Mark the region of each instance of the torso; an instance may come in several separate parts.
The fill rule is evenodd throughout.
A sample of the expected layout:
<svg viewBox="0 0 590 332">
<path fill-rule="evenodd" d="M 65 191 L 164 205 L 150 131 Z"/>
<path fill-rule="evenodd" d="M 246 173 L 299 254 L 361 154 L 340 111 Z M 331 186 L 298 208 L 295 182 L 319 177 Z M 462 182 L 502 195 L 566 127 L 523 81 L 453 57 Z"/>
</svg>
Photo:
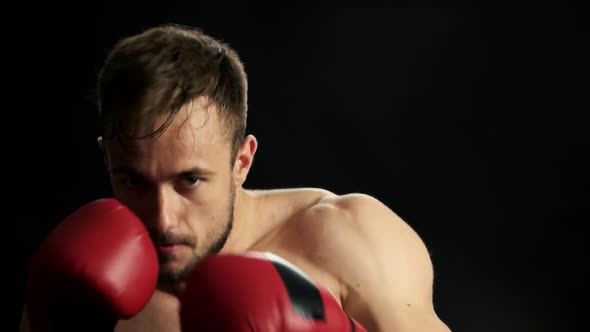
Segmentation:
<svg viewBox="0 0 590 332">
<path fill-rule="evenodd" d="M 274 190 L 264 191 L 254 194 L 259 196 L 268 212 L 260 228 L 262 232 L 258 241 L 250 246 L 249 251 L 260 251 L 271 252 L 285 259 L 298 267 L 307 274 L 311 279 L 331 292 L 337 301 L 341 304 L 341 293 L 340 286 L 337 280 L 315 263 L 317 252 L 313 249 L 314 243 L 309 241 L 310 237 L 305 233 L 316 231 L 307 225 L 303 230 L 301 226 L 310 224 L 300 222 L 310 216 L 305 212 L 323 201 L 336 196 L 326 190 L 308 188 L 303 189 Z M 114 332 L 181 332 L 178 313 L 179 305 L 177 298 L 161 291 L 156 291 L 147 306 L 136 316 L 128 320 L 120 321 Z M 306 247 L 300 244 L 306 242 Z"/>
</svg>

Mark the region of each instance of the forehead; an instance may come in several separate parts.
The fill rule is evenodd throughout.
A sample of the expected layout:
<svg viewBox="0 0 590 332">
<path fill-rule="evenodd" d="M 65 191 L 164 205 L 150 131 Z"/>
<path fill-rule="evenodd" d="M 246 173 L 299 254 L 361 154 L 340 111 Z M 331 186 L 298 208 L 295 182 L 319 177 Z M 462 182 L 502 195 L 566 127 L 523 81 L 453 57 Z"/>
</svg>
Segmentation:
<svg viewBox="0 0 590 332">
<path fill-rule="evenodd" d="M 222 150 L 227 150 L 228 143 L 225 137 L 223 123 L 216 107 L 211 105 L 207 105 L 202 98 L 183 105 L 164 131 L 159 136 L 148 139 L 116 141 L 110 142 L 108 149 L 116 157 L 144 159 L 157 159 L 161 161 L 170 161 L 180 159 L 186 159 L 190 160 L 208 158 L 223 155 Z M 165 124 L 166 117 L 164 116 L 155 121 L 150 130 L 156 130 Z"/>
</svg>

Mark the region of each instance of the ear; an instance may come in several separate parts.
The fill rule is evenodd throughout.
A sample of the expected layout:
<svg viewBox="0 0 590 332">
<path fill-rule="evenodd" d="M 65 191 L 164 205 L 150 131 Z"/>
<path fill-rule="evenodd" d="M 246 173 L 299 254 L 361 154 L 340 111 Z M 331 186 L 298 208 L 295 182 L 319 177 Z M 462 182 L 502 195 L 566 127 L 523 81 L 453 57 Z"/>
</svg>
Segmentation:
<svg viewBox="0 0 590 332">
<path fill-rule="evenodd" d="M 106 152 L 104 150 L 104 142 L 102 136 L 100 136 L 97 138 L 97 142 L 98 146 L 102 153 Z"/>
<path fill-rule="evenodd" d="M 97 143 L 100 150 L 103 155 L 104 162 L 106 167 L 108 168 L 108 160 L 107 155 L 105 150 L 104 141 L 102 136 L 99 136 L 97 139 Z"/>
<path fill-rule="evenodd" d="M 247 135 L 238 149 L 233 171 L 235 184 L 237 186 L 242 186 L 246 179 L 250 169 L 253 163 L 254 156 L 256 152 L 258 145 L 257 139 L 252 135 Z"/>
</svg>

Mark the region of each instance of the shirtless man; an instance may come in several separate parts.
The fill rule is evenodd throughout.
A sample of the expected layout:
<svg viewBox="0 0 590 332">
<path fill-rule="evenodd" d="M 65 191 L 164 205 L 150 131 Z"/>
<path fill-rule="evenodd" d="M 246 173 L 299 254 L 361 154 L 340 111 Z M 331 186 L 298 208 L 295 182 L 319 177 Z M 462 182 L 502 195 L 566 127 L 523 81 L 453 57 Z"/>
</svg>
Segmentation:
<svg viewBox="0 0 590 332">
<path fill-rule="evenodd" d="M 344 311 L 371 332 L 415 331 L 441 332 L 450 330 L 438 317 L 433 306 L 433 270 L 428 251 L 418 235 L 389 208 L 373 197 L 359 193 L 338 195 L 323 189 L 303 188 L 264 190 L 247 189 L 243 186 L 253 162 L 258 142 L 254 136 L 245 134 L 247 107 L 247 83 L 245 71 L 235 51 L 228 46 L 196 29 L 175 25 L 164 25 L 121 40 L 107 58 L 98 79 L 98 102 L 103 133 L 98 139 L 111 178 L 114 197 L 134 212 L 149 231 L 159 257 L 159 276 L 157 288 L 141 312 L 128 319 L 120 319 L 114 330 L 118 332 L 144 331 L 177 332 L 181 330 L 179 315 L 179 295 L 191 270 L 204 258 L 216 253 L 272 252 L 296 266 L 329 292 Z M 22 330 L 27 331 L 29 324 L 25 307 Z"/>
</svg>

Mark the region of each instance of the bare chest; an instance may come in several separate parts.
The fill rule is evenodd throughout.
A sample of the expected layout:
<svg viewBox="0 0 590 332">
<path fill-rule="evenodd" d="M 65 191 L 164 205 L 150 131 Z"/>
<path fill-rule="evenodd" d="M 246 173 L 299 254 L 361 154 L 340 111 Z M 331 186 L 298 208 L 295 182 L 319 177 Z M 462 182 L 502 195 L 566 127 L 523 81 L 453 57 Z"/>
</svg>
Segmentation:
<svg viewBox="0 0 590 332">
<path fill-rule="evenodd" d="M 321 245 L 319 245 L 310 237 L 306 235 L 307 231 L 302 231 L 289 227 L 284 227 L 273 234 L 269 234 L 266 238 L 260 241 L 250 248 L 250 251 L 269 252 L 279 256 L 297 267 L 305 273 L 318 287 L 322 287 L 328 290 L 333 296 L 337 302 L 341 305 L 341 288 L 337 278 L 331 275 L 323 265 L 316 263 L 322 261 Z"/>
</svg>

